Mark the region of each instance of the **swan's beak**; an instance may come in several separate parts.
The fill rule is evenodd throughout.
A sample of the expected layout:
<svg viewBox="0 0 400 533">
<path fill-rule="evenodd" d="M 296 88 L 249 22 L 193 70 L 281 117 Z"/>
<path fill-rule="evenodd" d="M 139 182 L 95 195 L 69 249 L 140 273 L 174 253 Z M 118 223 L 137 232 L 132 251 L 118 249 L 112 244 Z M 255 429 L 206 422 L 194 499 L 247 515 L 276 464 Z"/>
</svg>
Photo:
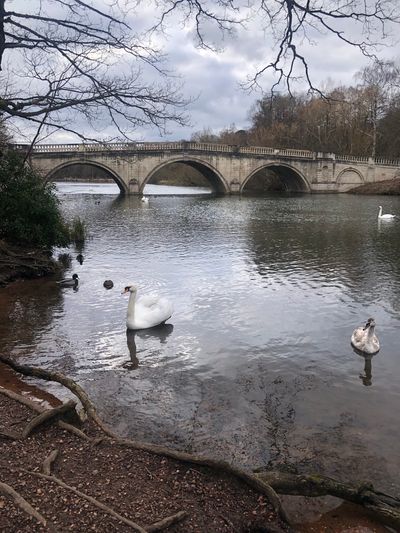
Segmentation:
<svg viewBox="0 0 400 533">
<path fill-rule="evenodd" d="M 129 287 L 126 287 L 121 293 L 121 294 L 125 294 L 125 293 L 129 292 Z"/>
</svg>

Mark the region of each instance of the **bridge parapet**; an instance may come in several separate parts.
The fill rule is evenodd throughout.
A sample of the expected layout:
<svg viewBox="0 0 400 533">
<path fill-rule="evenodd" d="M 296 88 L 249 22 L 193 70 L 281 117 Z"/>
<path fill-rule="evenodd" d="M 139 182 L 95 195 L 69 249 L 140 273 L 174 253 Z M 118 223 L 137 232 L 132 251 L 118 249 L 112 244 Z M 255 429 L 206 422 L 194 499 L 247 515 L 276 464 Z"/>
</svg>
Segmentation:
<svg viewBox="0 0 400 533">
<path fill-rule="evenodd" d="M 34 147 L 33 153 L 38 154 L 63 153 L 123 152 L 138 152 L 165 151 L 213 153 L 218 152 L 226 154 L 237 155 L 270 156 L 282 158 L 290 158 L 312 160 L 331 160 L 352 163 L 360 163 L 400 167 L 400 160 L 383 158 L 373 158 L 360 156 L 342 155 L 331 153 L 313 152 L 308 150 L 284 149 L 265 147 L 234 145 L 181 141 L 179 142 L 132 142 L 98 143 L 50 144 L 39 144 Z M 14 144 L 13 147 L 18 150 L 26 151 L 29 145 L 21 144 Z"/>
</svg>

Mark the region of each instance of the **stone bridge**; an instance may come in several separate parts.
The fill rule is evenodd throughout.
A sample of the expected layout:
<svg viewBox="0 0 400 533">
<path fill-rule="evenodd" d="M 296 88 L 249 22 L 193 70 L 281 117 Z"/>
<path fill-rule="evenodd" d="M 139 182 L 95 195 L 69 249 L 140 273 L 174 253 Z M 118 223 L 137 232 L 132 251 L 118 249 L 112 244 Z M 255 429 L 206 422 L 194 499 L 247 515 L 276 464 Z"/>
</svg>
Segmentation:
<svg viewBox="0 0 400 533">
<path fill-rule="evenodd" d="M 187 142 L 141 143 L 134 143 L 37 145 L 31 155 L 32 165 L 50 181 L 60 170 L 72 165 L 91 165 L 101 169 L 114 179 L 123 194 L 141 195 L 146 184 L 173 163 L 181 163 L 198 171 L 207 179 L 212 189 L 218 194 L 240 194 L 253 189 L 252 184 L 259 183 L 253 190 L 259 191 L 268 189 L 262 185 L 272 181 L 274 189 L 295 192 L 343 192 L 362 184 L 400 177 L 400 161 L 336 155 L 329 153 L 317 153 L 304 150 L 276 149 L 264 147 L 237 146 L 207 143 Z M 26 149 L 25 145 L 15 145 L 20 150 Z"/>
</svg>

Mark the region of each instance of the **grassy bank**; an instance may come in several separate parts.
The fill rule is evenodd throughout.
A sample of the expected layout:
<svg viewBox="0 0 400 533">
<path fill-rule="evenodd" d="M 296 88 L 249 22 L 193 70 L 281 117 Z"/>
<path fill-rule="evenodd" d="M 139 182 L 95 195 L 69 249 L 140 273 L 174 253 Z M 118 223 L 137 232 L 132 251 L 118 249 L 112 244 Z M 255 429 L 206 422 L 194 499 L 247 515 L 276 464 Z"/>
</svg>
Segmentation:
<svg viewBox="0 0 400 533">
<path fill-rule="evenodd" d="M 376 195 L 400 195 L 400 178 L 394 178 L 396 179 L 386 180 L 382 181 L 373 183 L 369 183 L 359 186 L 348 191 L 348 192 L 353 194 Z"/>
</svg>

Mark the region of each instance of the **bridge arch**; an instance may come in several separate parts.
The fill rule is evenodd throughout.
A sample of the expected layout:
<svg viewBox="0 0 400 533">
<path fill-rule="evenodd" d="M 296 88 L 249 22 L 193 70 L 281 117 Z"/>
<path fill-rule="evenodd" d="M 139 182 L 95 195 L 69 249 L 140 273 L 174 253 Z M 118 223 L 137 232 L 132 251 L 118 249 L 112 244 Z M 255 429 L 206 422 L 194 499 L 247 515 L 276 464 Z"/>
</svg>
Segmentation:
<svg viewBox="0 0 400 533">
<path fill-rule="evenodd" d="M 73 165 L 83 165 L 96 167 L 106 172 L 116 183 L 123 194 L 128 194 L 128 187 L 120 176 L 113 170 L 107 166 L 103 164 L 96 161 L 85 159 L 76 159 L 65 162 L 58 165 L 49 171 L 46 176 L 46 180 L 51 180 L 57 172 Z"/>
<path fill-rule="evenodd" d="M 343 191 L 344 192 L 360 185 L 364 184 L 365 180 L 363 174 L 359 170 L 354 167 L 346 167 L 339 173 L 336 180 L 337 186 L 339 191 Z"/>
<path fill-rule="evenodd" d="M 175 163 L 181 163 L 187 165 L 196 170 L 204 176 L 210 184 L 216 193 L 225 194 L 229 193 L 229 187 L 227 182 L 220 172 L 211 164 L 203 160 L 194 157 L 186 158 L 179 157 L 177 158 L 172 158 L 157 165 L 150 171 L 140 186 L 139 193 L 143 193 L 143 190 L 146 184 L 149 183 L 153 176 L 163 168 Z"/>
<path fill-rule="evenodd" d="M 311 188 L 305 176 L 297 168 L 286 163 L 276 162 L 272 162 L 260 165 L 249 174 L 243 182 L 239 192 L 244 193 L 247 185 L 255 178 L 257 174 L 260 176 L 260 180 L 264 180 L 268 179 L 267 177 L 262 175 L 263 171 L 267 174 L 267 172 L 272 173 L 274 176 L 275 183 L 279 183 L 279 190 L 290 192 L 310 192 Z"/>
</svg>

